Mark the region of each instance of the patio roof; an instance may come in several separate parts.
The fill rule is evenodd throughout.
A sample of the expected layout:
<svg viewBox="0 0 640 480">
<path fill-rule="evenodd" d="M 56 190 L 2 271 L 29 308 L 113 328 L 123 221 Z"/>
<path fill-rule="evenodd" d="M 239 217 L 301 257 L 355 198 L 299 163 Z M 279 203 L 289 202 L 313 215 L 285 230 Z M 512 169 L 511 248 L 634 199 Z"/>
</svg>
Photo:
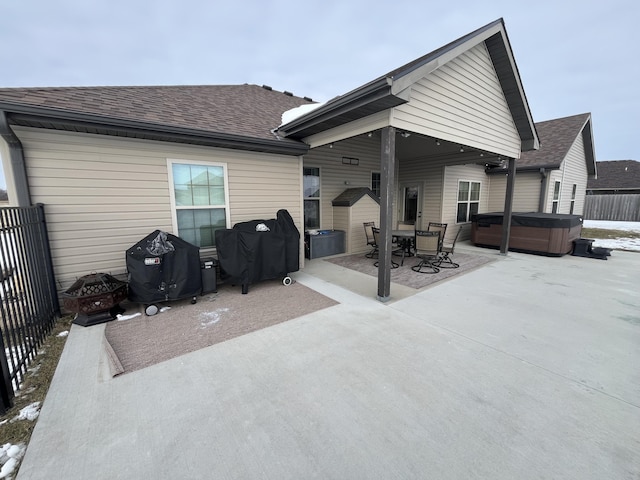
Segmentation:
<svg viewBox="0 0 640 480">
<path fill-rule="evenodd" d="M 408 90 L 413 83 L 465 51 L 484 41 L 491 58 L 518 132 L 521 138 L 523 151 L 538 148 L 538 138 L 507 35 L 503 20 L 498 19 L 432 52 L 386 74 L 354 90 L 331 100 L 322 106 L 279 127 L 278 131 L 287 137 L 300 139 L 402 104 L 408 101 Z"/>
</svg>

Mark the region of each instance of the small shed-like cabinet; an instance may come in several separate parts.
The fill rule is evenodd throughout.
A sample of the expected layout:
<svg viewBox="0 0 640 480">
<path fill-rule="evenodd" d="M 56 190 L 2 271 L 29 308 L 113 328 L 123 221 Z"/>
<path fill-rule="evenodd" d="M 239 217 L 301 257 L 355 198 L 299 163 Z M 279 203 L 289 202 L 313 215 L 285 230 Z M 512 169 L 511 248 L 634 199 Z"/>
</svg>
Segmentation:
<svg viewBox="0 0 640 480">
<path fill-rule="evenodd" d="M 372 221 L 379 225 L 380 211 L 379 198 L 374 194 L 372 190 L 366 187 L 348 188 L 332 201 L 333 211 L 333 225 L 335 230 L 343 230 L 346 232 L 345 245 L 346 253 L 360 253 L 370 250 L 367 244 L 363 223 Z"/>
</svg>

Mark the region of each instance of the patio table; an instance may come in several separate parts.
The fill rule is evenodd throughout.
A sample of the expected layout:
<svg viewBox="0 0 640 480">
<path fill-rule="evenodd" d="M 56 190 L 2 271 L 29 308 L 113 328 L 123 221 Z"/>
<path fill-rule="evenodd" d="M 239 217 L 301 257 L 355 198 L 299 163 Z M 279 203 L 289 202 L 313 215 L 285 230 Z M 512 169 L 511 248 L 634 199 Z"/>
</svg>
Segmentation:
<svg viewBox="0 0 640 480">
<path fill-rule="evenodd" d="M 405 256 L 412 256 L 411 250 L 415 234 L 415 230 L 392 230 L 392 237 L 399 239 L 399 243 L 402 248 L 402 258 L 401 265 L 403 265 L 404 260 Z"/>
</svg>

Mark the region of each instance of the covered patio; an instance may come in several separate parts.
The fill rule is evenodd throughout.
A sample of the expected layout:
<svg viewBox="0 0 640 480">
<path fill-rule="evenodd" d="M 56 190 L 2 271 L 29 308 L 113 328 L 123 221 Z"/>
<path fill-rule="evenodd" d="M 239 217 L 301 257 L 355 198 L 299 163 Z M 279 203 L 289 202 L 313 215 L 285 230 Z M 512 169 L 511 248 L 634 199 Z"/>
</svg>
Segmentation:
<svg viewBox="0 0 640 480">
<path fill-rule="evenodd" d="M 539 142 L 504 24 L 500 19 L 348 93 L 326 103 L 291 112 L 277 132 L 283 136 L 302 140 L 312 148 L 304 158 L 304 166 L 314 170 L 308 173 L 319 176 L 319 193 L 309 200 L 318 202 L 320 228 L 333 228 L 334 217 L 330 201 L 345 188 L 354 186 L 375 188 L 375 179 L 379 180 L 379 221 L 382 241 L 379 250 L 380 263 L 377 296 L 381 301 L 389 301 L 392 240 L 391 233 L 398 221 L 414 221 L 418 227 L 429 221 L 469 225 L 469 212 L 462 218 L 457 212 L 458 181 L 473 181 L 486 191 L 474 206 L 479 212 L 489 211 L 486 199 L 490 183 L 484 172 L 491 167 L 508 165 L 508 178 L 503 205 L 498 206 L 508 219 L 511 214 L 516 161 L 522 152 L 539 148 Z M 506 255 L 510 228 L 508 222 L 503 229 L 501 252 Z M 407 208 L 407 191 L 415 198 L 415 209 Z"/>
</svg>

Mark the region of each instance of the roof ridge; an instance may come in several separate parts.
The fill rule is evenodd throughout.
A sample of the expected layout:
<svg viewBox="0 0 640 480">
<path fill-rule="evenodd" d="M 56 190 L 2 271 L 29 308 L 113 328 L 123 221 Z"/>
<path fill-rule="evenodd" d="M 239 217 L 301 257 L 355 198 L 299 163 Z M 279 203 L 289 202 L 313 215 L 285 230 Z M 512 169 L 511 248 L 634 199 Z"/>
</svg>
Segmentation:
<svg viewBox="0 0 640 480">
<path fill-rule="evenodd" d="M 560 117 L 555 118 L 541 121 L 534 123 L 537 125 L 543 124 L 551 122 L 556 122 L 569 119 L 571 118 L 586 117 L 590 117 L 592 113 L 588 112 L 584 112 L 584 113 L 577 114 Z"/>
</svg>

